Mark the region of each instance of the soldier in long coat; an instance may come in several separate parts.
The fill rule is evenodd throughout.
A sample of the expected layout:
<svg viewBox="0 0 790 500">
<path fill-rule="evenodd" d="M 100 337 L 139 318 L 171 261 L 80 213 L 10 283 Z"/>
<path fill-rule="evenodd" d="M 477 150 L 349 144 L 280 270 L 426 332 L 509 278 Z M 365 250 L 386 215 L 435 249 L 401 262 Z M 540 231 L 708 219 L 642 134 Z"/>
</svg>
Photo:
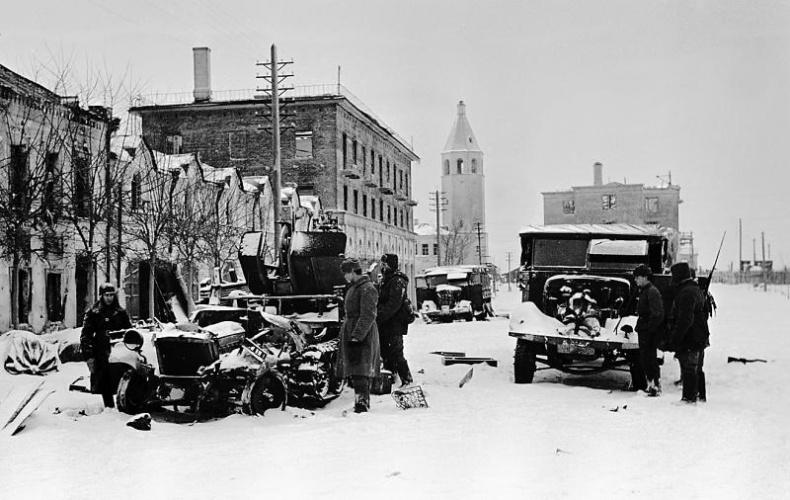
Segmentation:
<svg viewBox="0 0 790 500">
<path fill-rule="evenodd" d="M 379 335 L 376 323 L 378 292 L 368 276 L 362 274 L 360 263 L 353 259 L 346 259 L 340 266 L 346 280 L 350 284 L 345 297 L 345 318 L 341 329 L 340 362 L 338 368 L 341 377 L 350 377 L 355 391 L 355 402 L 354 411 L 358 413 L 368 411 L 370 406 L 370 396 L 371 380 L 380 373 L 380 352 Z"/>
</svg>

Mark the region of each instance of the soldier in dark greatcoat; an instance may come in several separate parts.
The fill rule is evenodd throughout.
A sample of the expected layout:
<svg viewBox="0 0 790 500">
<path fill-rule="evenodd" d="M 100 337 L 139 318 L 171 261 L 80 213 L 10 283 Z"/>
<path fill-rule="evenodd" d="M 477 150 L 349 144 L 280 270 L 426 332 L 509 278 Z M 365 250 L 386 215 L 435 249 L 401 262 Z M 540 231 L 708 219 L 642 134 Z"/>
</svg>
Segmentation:
<svg viewBox="0 0 790 500">
<path fill-rule="evenodd" d="M 340 377 L 350 377 L 355 391 L 355 399 L 354 412 L 368 412 L 370 405 L 370 391 L 372 379 L 380 374 L 380 358 L 379 335 L 376 323 L 376 308 L 378 300 L 378 292 L 368 276 L 362 274 L 360 263 L 353 259 L 345 259 L 341 265 L 341 270 L 350 286 L 345 294 L 345 316 L 340 335 L 341 342 L 338 369 Z"/>
<path fill-rule="evenodd" d="M 638 302 L 637 306 L 638 318 L 635 329 L 638 334 L 641 367 L 642 366 L 646 380 L 633 381 L 636 389 L 645 389 L 650 396 L 657 396 L 661 393 L 660 372 L 657 357 L 657 346 L 663 334 L 664 324 L 664 311 L 662 298 L 660 292 L 651 282 L 652 270 L 646 265 L 640 265 L 634 271 L 634 277 L 639 290 Z"/>
<path fill-rule="evenodd" d="M 105 407 L 114 407 L 113 396 L 114 389 L 111 384 L 109 367 L 110 343 L 109 332 L 132 328 L 128 313 L 119 305 L 115 287 L 109 283 L 104 283 L 99 288 L 99 300 L 86 313 L 80 338 L 80 344 L 83 357 L 86 361 L 90 372 L 91 384 L 91 392 L 102 394 Z"/>
<path fill-rule="evenodd" d="M 706 401 L 706 394 L 705 375 L 703 370 L 704 358 L 704 350 L 709 344 L 708 311 L 705 295 L 693 278 L 688 263 L 681 262 L 671 266 L 672 282 L 676 289 L 673 307 L 674 313 L 674 322 L 671 332 L 668 350 L 675 351 L 681 366 L 681 376 L 683 388 L 682 395 L 682 401 L 688 403 L 694 403 L 698 401 Z"/>
<path fill-rule="evenodd" d="M 377 322 L 381 343 L 381 355 L 384 368 L 399 375 L 402 387 L 411 384 L 413 380 L 407 361 L 404 356 L 404 337 L 407 333 L 411 311 L 404 307 L 407 294 L 408 277 L 398 270 L 399 263 L 397 254 L 384 254 L 381 259 L 383 275 L 377 309 Z"/>
</svg>

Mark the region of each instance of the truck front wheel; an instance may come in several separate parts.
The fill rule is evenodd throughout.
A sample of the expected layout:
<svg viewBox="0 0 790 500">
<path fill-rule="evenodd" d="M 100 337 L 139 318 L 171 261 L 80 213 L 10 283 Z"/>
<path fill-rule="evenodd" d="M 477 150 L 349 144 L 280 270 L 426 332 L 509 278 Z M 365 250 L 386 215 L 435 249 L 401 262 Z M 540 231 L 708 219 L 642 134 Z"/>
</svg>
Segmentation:
<svg viewBox="0 0 790 500">
<path fill-rule="evenodd" d="M 515 348 L 514 365 L 514 380 L 516 384 L 532 383 L 536 367 L 535 353 L 532 349 L 529 342 L 519 339 Z"/>
</svg>

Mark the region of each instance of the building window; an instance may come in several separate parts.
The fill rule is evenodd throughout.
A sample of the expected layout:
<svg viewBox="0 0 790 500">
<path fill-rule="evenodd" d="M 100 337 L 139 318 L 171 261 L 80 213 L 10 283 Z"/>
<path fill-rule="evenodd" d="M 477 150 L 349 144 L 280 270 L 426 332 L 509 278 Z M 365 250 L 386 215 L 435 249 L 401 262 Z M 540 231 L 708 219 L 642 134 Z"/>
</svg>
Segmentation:
<svg viewBox="0 0 790 500">
<path fill-rule="evenodd" d="M 471 162 L 471 173 L 477 173 L 477 163 L 476 159 L 472 159 Z"/>
<path fill-rule="evenodd" d="M 60 177 L 57 172 L 57 166 L 59 157 L 58 153 L 47 153 L 45 159 L 45 166 L 46 170 L 43 200 L 43 204 L 51 221 L 57 220 L 58 216 L 57 203 L 62 197 L 58 184 Z"/>
<path fill-rule="evenodd" d="M 390 224 L 392 223 L 391 212 L 391 206 L 387 205 L 387 223 Z"/>
<path fill-rule="evenodd" d="M 435 243 L 433 245 L 433 255 L 435 255 L 435 256 L 439 254 L 439 245 Z"/>
<path fill-rule="evenodd" d="M 357 142 L 355 138 L 352 142 L 352 161 L 355 166 L 357 163 Z"/>
<path fill-rule="evenodd" d="M 362 169 L 363 175 L 366 173 L 367 159 L 366 151 L 366 147 L 363 145 L 361 148 L 362 165 Z"/>
<path fill-rule="evenodd" d="M 658 197 L 645 197 L 645 212 L 649 214 L 654 214 L 658 213 L 659 209 L 659 201 Z"/>
<path fill-rule="evenodd" d="M 363 194 L 362 197 L 362 206 L 363 216 L 367 216 L 368 208 L 367 210 L 368 204 L 367 195 Z"/>
<path fill-rule="evenodd" d="M 422 244 L 422 255 L 429 255 L 429 244 Z"/>
<path fill-rule="evenodd" d="M 343 186 L 343 209 L 347 211 L 348 209 L 348 186 Z"/>
<path fill-rule="evenodd" d="M 450 164 L 449 160 L 445 160 L 444 163 L 444 175 L 449 175 L 450 173 Z"/>
<path fill-rule="evenodd" d="M 20 209 L 25 209 L 27 200 L 26 195 L 28 189 L 27 185 L 29 174 L 29 154 L 27 148 L 22 145 L 11 145 L 10 149 L 11 165 L 9 171 L 9 183 L 10 191 L 9 196 L 10 206 Z"/>
<path fill-rule="evenodd" d="M 404 173 L 405 192 L 408 197 L 410 190 L 410 189 L 408 177 L 408 173 Z"/>
<path fill-rule="evenodd" d="M 459 159 L 461 158 L 457 159 L 457 174 L 462 174 L 463 172 L 463 159 Z"/>
<path fill-rule="evenodd" d="M 398 224 L 398 211 L 397 207 L 393 207 L 393 225 L 397 226 Z"/>
<path fill-rule="evenodd" d="M 404 188 L 404 184 L 403 171 L 401 170 L 398 171 L 399 183 L 399 189 L 402 191 Z"/>
<path fill-rule="evenodd" d="M 74 202 L 75 214 L 79 217 L 87 217 L 90 212 L 91 195 L 90 186 L 90 168 L 88 159 L 75 151 L 73 157 L 72 166 L 74 178 Z"/>
<path fill-rule="evenodd" d="M 562 202 L 563 212 L 565 214 L 574 214 L 575 212 L 575 200 L 571 199 L 572 200 L 565 200 Z"/>
<path fill-rule="evenodd" d="M 376 171 L 375 164 L 375 151 L 371 148 L 370 154 L 370 158 L 371 174 L 375 176 Z"/>
<path fill-rule="evenodd" d="M 247 132 L 245 131 L 228 132 L 228 144 L 229 156 L 231 160 L 245 160 L 247 157 Z"/>
<path fill-rule="evenodd" d="M 608 210 L 616 208 L 616 194 L 607 194 L 602 196 L 602 210 Z"/>
<path fill-rule="evenodd" d="M 401 227 L 405 227 L 404 220 L 404 212 L 405 211 L 401 210 L 400 215 L 400 225 Z"/>
<path fill-rule="evenodd" d="M 374 219 L 376 218 L 376 202 L 375 198 L 371 198 L 371 208 L 370 206 L 371 214 L 371 218 Z"/>
<path fill-rule="evenodd" d="M 312 158 L 313 154 L 313 146 L 312 131 L 305 131 L 295 133 L 295 158 Z"/>
<path fill-rule="evenodd" d="M 386 181 L 388 185 L 390 182 L 390 165 L 389 161 L 387 161 L 386 166 Z"/>
<path fill-rule="evenodd" d="M 140 173 L 135 173 L 132 178 L 131 187 L 131 201 L 130 205 L 132 210 L 138 210 L 141 206 L 141 177 Z"/>
<path fill-rule="evenodd" d="M 355 188 L 355 190 L 353 190 L 353 205 L 354 209 L 353 210 L 356 215 L 358 212 L 358 192 Z"/>
<path fill-rule="evenodd" d="M 383 200 L 380 200 L 379 203 L 379 217 L 381 222 L 384 222 L 384 204 Z"/>
<path fill-rule="evenodd" d="M 170 135 L 166 137 L 166 154 L 182 154 L 182 135 Z"/>
</svg>

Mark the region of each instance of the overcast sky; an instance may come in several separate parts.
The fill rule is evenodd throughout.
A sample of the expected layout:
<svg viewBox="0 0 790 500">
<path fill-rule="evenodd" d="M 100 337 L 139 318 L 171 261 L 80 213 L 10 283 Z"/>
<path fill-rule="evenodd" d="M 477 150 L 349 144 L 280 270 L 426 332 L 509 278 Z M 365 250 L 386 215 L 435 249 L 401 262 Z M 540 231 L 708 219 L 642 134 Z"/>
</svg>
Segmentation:
<svg viewBox="0 0 790 500">
<path fill-rule="evenodd" d="M 0 63 L 28 76 L 37 73 L 46 84 L 47 73 L 36 70 L 67 60 L 80 70 L 88 66 L 129 78 L 146 93 L 192 91 L 192 46 L 209 46 L 212 50 L 212 77 L 214 90 L 255 88 L 256 60 L 268 59 L 270 43 L 276 43 L 281 57 L 294 60 L 295 85 L 336 82 L 338 65 L 342 65 L 341 81 L 402 136 L 412 140 L 421 161 L 414 169 L 414 197 L 420 202 L 415 216 L 431 220 L 426 197 L 440 182 L 440 153 L 452 125 L 458 99 L 464 99 L 472 127 L 485 154 L 487 217 L 493 262 L 505 266 L 505 252 L 518 250 L 517 235 L 520 225 L 542 222 L 542 192 L 592 183 L 592 163 L 602 161 L 605 180 L 654 184 L 671 170 L 673 183 L 681 186 L 680 230 L 694 232 L 702 266 L 711 266 L 722 231 L 727 231 L 722 268 L 738 259 L 738 217 L 744 218 L 744 257 L 751 257 L 753 240 L 764 230 L 777 266 L 790 263 L 788 168 L 790 151 L 790 3 L 774 1 L 499 1 L 317 1 L 99 0 L 5 2 L 0 19 Z"/>
</svg>

